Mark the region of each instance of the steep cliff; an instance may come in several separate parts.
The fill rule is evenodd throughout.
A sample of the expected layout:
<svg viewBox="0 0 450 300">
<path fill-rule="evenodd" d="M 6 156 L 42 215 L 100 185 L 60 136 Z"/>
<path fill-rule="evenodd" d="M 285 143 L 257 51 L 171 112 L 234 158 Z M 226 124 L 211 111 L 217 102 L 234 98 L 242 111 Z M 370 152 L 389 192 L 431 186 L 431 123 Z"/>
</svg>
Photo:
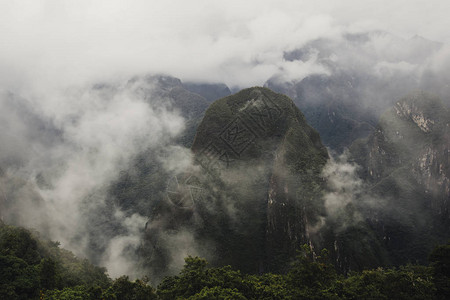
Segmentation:
<svg viewBox="0 0 450 300">
<path fill-rule="evenodd" d="M 185 227 L 194 233 L 198 245 L 212 245 L 212 261 L 218 264 L 230 264 L 246 272 L 281 271 L 296 254 L 296 248 L 305 243 L 313 244 L 308 230 L 318 221 L 318 217 L 324 213 L 321 195 L 323 181 L 320 175 L 328 156 L 327 151 L 321 143 L 319 135 L 306 122 L 301 112 L 288 97 L 264 88 L 255 87 L 243 90 L 236 94 L 216 101 L 208 109 L 197 131 L 192 148 L 196 166 L 184 174 L 180 174 L 168 183 L 167 201 L 173 206 L 161 204 L 147 229 L 149 239 L 153 239 L 153 244 L 157 246 L 162 236 L 161 231 L 173 230 L 178 231 Z M 166 222 L 168 214 L 172 221 Z M 157 251 L 163 253 L 163 248 Z"/>
<path fill-rule="evenodd" d="M 387 248 L 391 254 L 391 259 L 394 264 L 417 260 L 425 262 L 426 256 L 433 244 L 444 241 L 449 238 L 450 226 L 449 210 L 450 206 L 450 176 L 449 153 L 450 137 L 449 132 L 450 112 L 438 97 L 422 92 L 416 92 L 401 99 L 390 109 L 383 114 L 375 131 L 368 139 L 366 145 L 360 142 L 352 146 L 355 161 L 363 166 L 362 175 L 367 181 L 369 188 L 368 192 L 377 200 L 373 203 L 369 220 L 373 227 L 384 240 Z"/>
<path fill-rule="evenodd" d="M 319 215 L 323 213 L 320 195 L 322 183 L 320 173 L 328 155 L 317 133 L 307 124 L 303 115 L 289 98 L 265 88 L 250 88 L 218 101 L 211 105 L 198 129 L 192 148 L 198 162 L 205 171 L 221 182 L 232 197 L 231 205 L 238 210 L 237 217 L 238 231 L 241 236 L 236 243 L 254 250 L 240 252 L 233 250 L 233 257 L 239 257 L 243 253 L 248 253 L 248 257 L 243 257 L 235 261 L 255 262 L 258 257 L 260 266 L 267 270 L 278 270 L 291 258 L 295 255 L 295 250 L 303 243 L 311 243 L 308 228 L 316 222 Z M 246 269 L 252 268 L 249 264 Z"/>
</svg>

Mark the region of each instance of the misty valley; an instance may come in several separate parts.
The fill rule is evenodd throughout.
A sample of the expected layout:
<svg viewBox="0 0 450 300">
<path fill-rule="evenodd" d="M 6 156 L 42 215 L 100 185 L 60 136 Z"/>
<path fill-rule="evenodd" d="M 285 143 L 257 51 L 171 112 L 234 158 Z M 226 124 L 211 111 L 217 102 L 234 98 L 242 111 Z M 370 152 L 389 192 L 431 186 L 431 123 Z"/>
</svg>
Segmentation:
<svg viewBox="0 0 450 300">
<path fill-rule="evenodd" d="M 124 78 L 106 78 L 63 88 L 28 90 L 0 87 L 0 299 L 450 299 L 450 69 L 441 60 L 449 50 L 447 45 L 416 36 L 408 40 L 379 29 L 314 38 L 297 47 L 285 48 L 278 59 L 284 64 L 257 86 L 202 78 L 174 76 L 169 72 L 153 72 L 151 68 Z M 257 68 L 259 59 L 250 61 Z"/>
</svg>

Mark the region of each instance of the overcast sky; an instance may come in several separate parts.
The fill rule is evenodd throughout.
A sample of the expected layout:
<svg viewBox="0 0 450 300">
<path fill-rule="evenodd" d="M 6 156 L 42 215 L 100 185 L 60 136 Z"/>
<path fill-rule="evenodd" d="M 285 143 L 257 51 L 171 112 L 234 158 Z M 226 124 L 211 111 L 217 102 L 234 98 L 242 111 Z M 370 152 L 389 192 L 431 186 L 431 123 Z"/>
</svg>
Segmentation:
<svg viewBox="0 0 450 300">
<path fill-rule="evenodd" d="M 417 34 L 429 39 L 450 43 L 450 17 L 450 1 L 394 0 L 361 1 L 357 0 L 271 1 L 218 1 L 206 0 L 128 1 L 106 0 L 102 1 L 80 0 L 72 1 L 50 0 L 9 1 L 0 0 L 0 89 L 21 89 L 35 87 L 64 86 L 121 77 L 125 78 L 140 73 L 167 73 L 187 80 L 220 81 L 232 85 L 260 85 L 280 68 L 289 68 L 282 59 L 283 52 L 297 48 L 309 40 L 321 37 L 335 37 L 344 31 L 356 32 L 377 29 L 386 30 L 406 39 Z M 315 66 L 303 66 L 311 70 Z"/>
</svg>

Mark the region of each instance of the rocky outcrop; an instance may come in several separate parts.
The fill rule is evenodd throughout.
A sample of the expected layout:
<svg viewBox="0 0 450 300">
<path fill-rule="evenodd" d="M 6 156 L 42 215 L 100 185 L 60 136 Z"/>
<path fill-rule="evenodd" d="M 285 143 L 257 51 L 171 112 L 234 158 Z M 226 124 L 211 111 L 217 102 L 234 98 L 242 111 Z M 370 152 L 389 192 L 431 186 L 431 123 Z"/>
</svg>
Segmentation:
<svg viewBox="0 0 450 300">
<path fill-rule="evenodd" d="M 198 129 L 192 148 L 199 166 L 221 189 L 221 199 L 225 194 L 227 206 L 232 208 L 232 222 L 238 236 L 232 239 L 231 245 L 221 245 L 223 252 L 231 254 L 233 264 L 245 262 L 240 268 L 249 271 L 278 271 L 295 255 L 295 251 L 300 245 L 311 242 L 308 231 L 309 226 L 313 226 L 323 211 L 321 192 L 322 181 L 320 177 L 320 172 L 328 157 L 327 151 L 321 143 L 319 136 L 306 122 L 303 115 L 289 98 L 265 88 L 256 87 L 244 90 L 236 94 L 217 101 L 209 107 Z M 243 245 L 247 249 L 241 252 L 237 249 Z M 234 249 L 233 244 L 241 245 Z"/>
<path fill-rule="evenodd" d="M 183 244 L 177 246 L 182 253 L 206 257 L 214 265 L 231 265 L 245 272 L 255 273 L 269 271 L 283 271 L 300 246 L 306 243 L 312 244 L 309 228 L 314 226 L 323 210 L 321 171 L 329 155 L 321 142 L 318 133 L 307 124 L 303 115 L 289 98 L 265 88 L 253 87 L 216 101 L 210 105 L 197 129 L 192 148 L 194 164 L 183 171 L 175 174 L 167 182 L 166 196 L 155 206 L 146 227 L 146 238 L 143 248 L 147 261 L 143 263 L 160 274 L 167 272 L 173 260 L 173 242 L 182 240 Z"/>
<path fill-rule="evenodd" d="M 426 255 L 434 244 L 445 241 L 449 238 L 450 226 L 450 166 L 449 161 L 450 131 L 450 112 L 438 97 L 422 92 L 416 92 L 401 99 L 389 110 L 383 114 L 375 131 L 369 138 L 363 150 L 360 143 L 352 148 L 354 158 L 363 168 L 362 174 L 369 186 L 368 191 L 375 199 L 368 220 L 383 239 L 391 255 L 393 264 L 417 261 L 426 262 Z"/>
<path fill-rule="evenodd" d="M 450 112 L 437 97 L 421 92 L 417 92 L 398 101 L 393 108 L 384 114 L 376 131 L 369 141 L 369 153 L 366 164 L 369 181 L 376 182 L 387 178 L 400 168 L 406 169 L 423 189 L 423 193 L 430 194 L 432 201 L 428 204 L 437 214 L 448 217 L 450 167 L 449 162 L 450 130 Z"/>
</svg>

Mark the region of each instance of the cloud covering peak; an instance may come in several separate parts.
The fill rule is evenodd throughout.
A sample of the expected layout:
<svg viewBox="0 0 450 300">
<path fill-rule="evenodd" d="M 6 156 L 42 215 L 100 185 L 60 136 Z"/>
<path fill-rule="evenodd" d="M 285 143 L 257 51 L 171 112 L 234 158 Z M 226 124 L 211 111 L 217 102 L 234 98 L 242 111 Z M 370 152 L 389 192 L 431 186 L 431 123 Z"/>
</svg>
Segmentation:
<svg viewBox="0 0 450 300">
<path fill-rule="evenodd" d="M 280 72 L 302 69 L 303 74 L 326 72 L 312 62 L 299 66 L 297 62 L 286 62 L 283 58 L 283 53 L 297 48 L 314 39 L 338 37 L 343 32 L 354 32 L 372 30 L 386 30 L 406 38 L 418 34 L 431 39 L 446 42 L 450 41 L 449 22 L 446 13 L 450 8 L 450 3 L 443 1 L 388 1 L 364 2 L 351 0 L 345 1 L 245 1 L 163 1 L 58 1 L 48 0 L 3 2 L 0 6 L 0 34 L 2 41 L 0 52 L 0 87 L 11 89 L 19 89 L 78 84 L 107 78 L 126 77 L 143 73 L 166 73 L 191 81 L 215 81 L 224 82 L 231 86 L 262 85 L 267 79 Z"/>
</svg>

